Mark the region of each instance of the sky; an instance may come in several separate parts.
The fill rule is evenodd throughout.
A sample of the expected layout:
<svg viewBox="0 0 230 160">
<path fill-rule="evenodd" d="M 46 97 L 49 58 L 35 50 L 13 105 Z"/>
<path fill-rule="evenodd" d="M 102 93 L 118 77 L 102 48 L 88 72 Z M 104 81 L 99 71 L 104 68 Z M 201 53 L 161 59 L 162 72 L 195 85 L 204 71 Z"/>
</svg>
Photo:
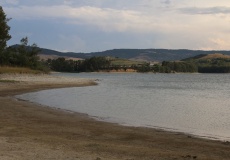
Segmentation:
<svg viewBox="0 0 230 160">
<path fill-rule="evenodd" d="M 85 52 L 83 53 L 102 51 L 112 49 L 147 49 L 154 48 L 177 49 L 208 50 L 230 50 L 230 0 L 0 0 L 0 4 L 8 18 L 13 18 L 7 23 L 11 28 L 10 33 L 12 38 L 8 43 L 8 45 L 18 44 L 22 38 L 28 36 L 30 44 L 36 43 L 39 47 L 57 50 L 67 52 Z"/>
</svg>

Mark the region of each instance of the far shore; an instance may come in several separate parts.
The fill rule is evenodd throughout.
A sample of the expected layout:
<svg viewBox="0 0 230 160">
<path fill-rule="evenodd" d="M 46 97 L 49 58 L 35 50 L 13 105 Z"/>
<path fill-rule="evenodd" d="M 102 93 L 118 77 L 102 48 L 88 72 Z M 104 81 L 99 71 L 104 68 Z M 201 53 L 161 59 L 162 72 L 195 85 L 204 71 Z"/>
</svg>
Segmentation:
<svg viewBox="0 0 230 160">
<path fill-rule="evenodd" d="M 57 77 L 50 75 L 9 74 L 0 74 L 0 159 L 7 160 L 39 160 L 50 159 L 103 160 L 151 160 L 155 159 L 160 160 L 189 160 L 193 159 L 204 160 L 230 160 L 230 142 L 226 142 L 203 139 L 180 133 L 168 132 L 162 130 L 140 127 L 129 127 L 111 123 L 97 121 L 84 114 L 78 113 L 71 113 L 43 106 L 25 101 L 16 100 L 13 96 L 15 95 L 29 92 L 55 88 L 74 87 L 96 85 L 95 80 L 77 78 Z"/>
</svg>

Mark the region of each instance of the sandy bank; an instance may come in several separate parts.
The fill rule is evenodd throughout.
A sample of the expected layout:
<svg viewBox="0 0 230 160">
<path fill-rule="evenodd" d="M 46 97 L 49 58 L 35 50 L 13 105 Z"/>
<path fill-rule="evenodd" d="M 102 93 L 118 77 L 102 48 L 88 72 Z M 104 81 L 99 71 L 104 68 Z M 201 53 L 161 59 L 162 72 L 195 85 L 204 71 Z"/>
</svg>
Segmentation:
<svg viewBox="0 0 230 160">
<path fill-rule="evenodd" d="M 54 76 L 43 74 L 34 75 L 28 74 L 0 74 L 0 90 L 1 88 L 0 96 L 14 95 L 22 93 L 28 92 L 45 89 L 60 88 L 67 87 L 96 85 L 96 84 L 93 79 L 77 78 Z"/>
<path fill-rule="evenodd" d="M 50 108 L 41 106 L 23 101 L 19 101 L 11 97 L 16 94 L 45 89 L 61 87 L 86 86 L 96 84 L 92 80 L 71 78 L 57 77 L 45 75 L 0 75 L 0 159 L 7 160 L 28 160 L 32 159 L 37 160 L 53 159 L 100 160 L 112 160 L 119 159 L 129 160 L 133 159 L 137 160 L 144 159 L 149 160 L 158 159 L 166 160 L 199 159 L 216 160 L 223 159 L 230 160 L 230 144 L 225 142 L 214 141 L 196 138 L 181 134 L 167 132 L 146 128 L 125 127 L 109 123 L 96 121 L 82 114 L 74 113 L 68 113 Z"/>
</svg>

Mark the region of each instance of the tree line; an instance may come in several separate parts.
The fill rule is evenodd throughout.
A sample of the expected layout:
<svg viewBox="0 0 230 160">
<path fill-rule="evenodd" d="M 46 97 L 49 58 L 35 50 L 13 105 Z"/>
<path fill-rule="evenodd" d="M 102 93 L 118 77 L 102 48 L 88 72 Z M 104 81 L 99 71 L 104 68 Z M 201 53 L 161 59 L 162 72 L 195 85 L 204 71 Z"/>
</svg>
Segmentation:
<svg viewBox="0 0 230 160">
<path fill-rule="evenodd" d="M 110 61 L 104 57 L 93 57 L 88 59 L 75 61 L 73 60 L 66 60 L 65 58 L 61 57 L 60 58 L 54 59 L 49 59 L 46 61 L 46 65 L 52 70 L 62 72 L 92 72 L 108 70 L 108 69 L 110 65 Z"/>
<path fill-rule="evenodd" d="M 64 58 L 50 59 L 46 61 L 46 65 L 52 70 L 62 72 L 93 72 L 104 71 L 108 72 L 112 70 L 122 70 L 126 71 L 128 69 L 132 69 L 138 72 L 142 72 L 167 73 L 192 73 L 196 72 L 201 73 L 230 73 L 230 60 L 228 59 L 218 59 L 197 61 L 190 62 L 192 61 L 164 61 L 161 63 L 156 64 L 152 65 L 150 63 L 146 63 L 135 65 L 113 65 L 109 59 L 110 58 L 102 57 L 93 57 L 88 59 L 75 61 L 71 60 L 67 60 Z"/>
<path fill-rule="evenodd" d="M 204 59 L 200 59 L 198 54 L 198 59 L 194 58 L 190 59 L 187 60 L 187 62 L 195 64 L 197 67 L 197 71 L 200 73 L 230 73 L 230 59 L 228 58 L 220 58 Z M 201 57 L 206 55 L 200 55 Z"/>
<path fill-rule="evenodd" d="M 137 65 L 133 65 L 129 66 L 125 65 L 112 65 L 110 60 L 108 58 L 104 57 L 93 57 L 88 59 L 75 61 L 71 60 L 66 60 L 65 58 L 59 57 L 61 58 L 53 59 L 47 59 L 46 63 L 48 67 L 55 71 L 64 72 L 91 72 L 106 71 L 108 72 L 112 70 L 119 70 L 123 69 L 125 71 L 128 69 L 132 69 L 137 71 L 138 72 L 156 72 L 163 73 L 184 72 L 188 72 L 192 73 L 193 72 L 197 72 L 198 70 L 197 66 L 194 64 L 189 63 L 185 62 L 167 62 L 165 61 L 160 64 L 158 64 L 150 65 L 150 63 L 146 63 Z"/>
</svg>

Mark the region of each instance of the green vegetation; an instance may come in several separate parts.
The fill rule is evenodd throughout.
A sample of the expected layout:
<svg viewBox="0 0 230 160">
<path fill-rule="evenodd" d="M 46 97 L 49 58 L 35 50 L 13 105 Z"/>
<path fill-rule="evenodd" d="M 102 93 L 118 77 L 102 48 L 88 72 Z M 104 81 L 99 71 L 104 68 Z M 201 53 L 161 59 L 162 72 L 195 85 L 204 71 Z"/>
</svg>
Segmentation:
<svg viewBox="0 0 230 160">
<path fill-rule="evenodd" d="M 110 65 L 110 61 L 105 57 L 92 57 L 92 58 L 84 60 L 80 65 L 79 63 L 78 70 L 79 71 L 83 71 L 90 72 L 104 70 L 108 70 L 108 69 Z"/>
<path fill-rule="evenodd" d="M 191 73 L 199 71 L 198 70 L 197 66 L 193 63 L 187 62 L 168 62 L 164 61 L 163 60 L 162 65 L 160 69 L 160 72 L 168 73 L 175 72 L 187 72 Z"/>
<path fill-rule="evenodd" d="M 92 57 L 88 59 L 75 61 L 71 60 L 66 60 L 65 58 L 61 58 L 53 59 L 54 60 L 49 59 L 46 61 L 46 65 L 50 67 L 51 70 L 62 72 L 98 72 L 100 71 L 109 72 L 112 70 L 118 71 L 121 70 L 127 71 L 129 69 L 135 70 L 139 72 L 151 72 L 154 70 L 151 70 L 150 65 L 149 63 L 143 62 L 132 61 L 123 59 L 116 58 L 100 57 Z"/>
<path fill-rule="evenodd" d="M 8 19 L 7 19 L 5 14 L 1 6 L 0 7 L 0 66 L 18 67 L 22 67 L 29 68 L 35 70 L 39 70 L 44 72 L 48 72 L 47 68 L 44 67 L 44 66 L 39 60 L 38 54 L 39 50 L 36 44 L 32 44 L 31 46 L 28 46 L 28 38 L 26 37 L 21 39 L 21 43 L 19 46 L 11 47 L 7 47 L 7 42 L 11 37 L 9 34 L 10 27 L 6 23 L 10 20 Z"/>
<path fill-rule="evenodd" d="M 18 73 L 31 74 L 38 74 L 43 73 L 43 71 L 28 69 L 30 68 L 20 67 L 14 67 L 4 66 L 0 66 L 0 74 L 7 73 L 12 73 L 14 74 Z"/>
<path fill-rule="evenodd" d="M 103 71 L 108 70 L 110 65 L 110 61 L 104 57 L 94 57 L 84 60 L 72 61 L 74 60 L 65 60 L 65 58 L 61 58 L 50 60 L 52 59 L 48 59 L 46 62 L 48 67 L 49 66 L 52 70 L 62 72 L 88 72 Z"/>
<path fill-rule="evenodd" d="M 136 69 L 140 68 L 140 66 L 143 66 L 147 64 L 146 62 L 136 61 L 129 60 L 125 59 L 117 58 L 109 58 L 111 63 L 109 67 L 110 70 L 114 70 L 119 71 L 117 70 L 122 70 L 126 71 L 127 69 L 138 70 Z"/>
<path fill-rule="evenodd" d="M 3 54 L 5 50 L 7 45 L 7 41 L 10 40 L 11 36 L 10 37 L 9 33 L 10 28 L 7 23 L 10 20 L 6 18 L 6 14 L 4 12 L 2 7 L 0 5 L 0 55 L 2 55 Z"/>
<path fill-rule="evenodd" d="M 0 78 L 0 83 L 16 83 L 18 81 L 10 80 L 1 80 Z"/>
<path fill-rule="evenodd" d="M 187 59 L 180 61 L 164 61 L 161 63 L 156 64 L 152 64 L 145 62 L 140 62 L 127 60 L 118 58 L 98 57 L 93 57 L 88 59 L 75 61 L 71 60 L 65 60 L 65 58 L 59 58 L 55 60 L 50 59 L 46 61 L 47 66 L 49 66 L 52 70 L 56 71 L 65 72 L 93 72 L 104 71 L 108 72 L 112 70 L 118 71 L 123 70 L 125 71 L 129 69 L 139 72 L 143 72 L 166 73 L 192 73 L 196 72 L 203 73 L 230 73 L 230 56 L 219 54 L 212 54 L 208 55 L 199 55 L 192 58 Z"/>
<path fill-rule="evenodd" d="M 134 61 L 125 59 L 117 58 L 109 58 L 111 62 L 111 65 L 114 66 L 125 66 L 140 65 L 145 63 L 141 61 Z"/>
<path fill-rule="evenodd" d="M 168 62 L 164 61 L 162 62 L 162 66 L 159 66 L 159 72 L 167 73 L 178 72 L 188 72 L 211 73 L 230 73 L 230 56 L 228 55 L 220 54 L 214 53 L 216 54 L 210 54 L 208 55 L 204 54 L 198 55 L 194 57 L 185 59 L 181 61 L 175 62 Z"/>
<path fill-rule="evenodd" d="M 75 68 L 77 64 L 75 63 L 78 63 L 72 60 L 65 60 L 65 58 L 61 57 L 60 58 L 51 60 L 52 59 L 48 59 L 46 62 L 46 65 L 52 70 L 60 72 L 74 72 L 75 70 Z"/>
<path fill-rule="evenodd" d="M 213 54 L 209 55 L 200 55 L 192 58 L 186 59 L 184 61 L 195 64 L 197 66 L 199 74 L 200 73 L 230 73 L 230 56 L 221 54 Z"/>
</svg>

